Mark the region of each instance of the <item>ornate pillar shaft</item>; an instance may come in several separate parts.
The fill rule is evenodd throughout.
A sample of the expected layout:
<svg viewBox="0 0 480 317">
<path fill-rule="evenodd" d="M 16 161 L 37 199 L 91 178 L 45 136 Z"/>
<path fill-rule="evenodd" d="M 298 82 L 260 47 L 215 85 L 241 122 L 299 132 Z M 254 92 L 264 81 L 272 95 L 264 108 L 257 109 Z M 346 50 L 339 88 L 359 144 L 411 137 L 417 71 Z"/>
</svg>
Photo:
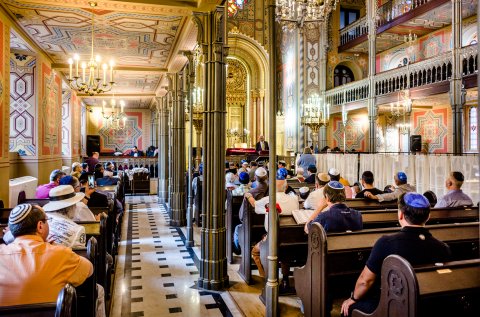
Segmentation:
<svg viewBox="0 0 480 317">
<path fill-rule="evenodd" d="M 198 27 L 199 37 L 205 59 L 204 104 L 203 123 L 204 171 L 202 198 L 202 213 L 200 275 L 198 282 L 198 286 L 205 289 L 218 290 L 222 289 L 228 285 L 229 279 L 227 273 L 225 211 L 224 165 L 225 159 L 226 141 L 225 137 L 226 125 L 226 57 L 227 53 L 226 42 L 226 8 L 218 6 L 213 12 L 203 13 L 194 12 L 194 17 Z"/>
<path fill-rule="evenodd" d="M 195 81 L 195 70 L 194 57 L 192 51 L 188 51 L 183 54 L 188 58 L 188 63 L 186 68 L 185 85 L 185 93 L 188 98 L 189 102 L 188 106 L 189 112 L 189 128 L 190 132 L 189 136 L 188 159 L 188 194 L 187 219 L 186 241 L 186 245 L 190 247 L 194 246 L 193 227 L 193 193 L 192 189 L 193 171 L 192 161 L 193 147 L 193 97 L 194 93 L 193 89 Z"/>
<path fill-rule="evenodd" d="M 169 160 L 168 171 L 169 169 L 168 178 L 168 213 L 171 218 L 171 207 L 173 190 L 172 186 L 173 162 L 174 161 L 173 156 L 173 132 L 172 128 L 173 124 L 173 112 L 174 106 L 176 102 L 176 95 L 173 89 L 173 74 L 168 74 L 168 79 L 169 83 L 167 97 L 167 101 L 169 110 L 168 125 L 168 152 Z"/>
<path fill-rule="evenodd" d="M 173 154 L 172 159 L 172 176 L 171 180 L 172 184 L 171 188 L 172 190 L 171 201 L 169 201 L 171 213 L 170 224 L 172 226 L 185 226 L 186 222 L 185 189 L 185 119 L 184 102 L 183 85 L 184 75 L 182 70 L 178 73 L 174 74 L 172 79 L 173 87 L 174 102 L 172 111 L 173 115 L 172 122 L 172 150 Z"/>
<path fill-rule="evenodd" d="M 376 23 L 377 5 L 376 0 L 367 0 L 367 13 L 368 35 L 368 67 L 369 89 L 369 95 L 367 103 L 369 126 L 369 151 L 373 153 L 376 152 L 376 123 L 378 116 L 378 108 L 376 104 L 375 93 L 375 85 L 374 78 L 376 70 Z"/>
<path fill-rule="evenodd" d="M 322 150 L 328 144 L 327 137 L 327 126 L 323 125 L 322 125 L 319 130 L 319 150 Z"/>
<path fill-rule="evenodd" d="M 277 66 L 277 48 L 275 12 L 276 3 L 275 0 L 270 0 L 268 6 L 269 40 L 269 103 L 269 133 L 270 137 L 269 154 L 269 170 L 272 171 L 269 180 L 269 206 L 276 206 L 276 178 L 272 175 L 276 168 L 276 116 L 278 101 L 277 82 L 276 78 Z M 278 304 L 278 291 L 279 287 L 278 276 L 278 258 L 277 254 L 278 244 L 278 234 L 277 230 L 278 216 L 278 212 L 270 212 L 268 215 L 268 274 L 265 288 L 266 300 L 266 316 L 271 317 L 275 317 L 279 315 Z"/>
<path fill-rule="evenodd" d="M 166 203 L 168 199 L 168 189 L 169 167 L 169 163 L 170 159 L 169 154 L 169 127 L 168 123 L 169 113 L 169 108 L 167 102 L 167 96 L 157 97 L 156 98 L 158 106 L 159 116 L 159 131 L 158 138 L 159 142 L 158 161 L 158 170 L 159 186 L 158 195 L 160 203 Z"/>
<path fill-rule="evenodd" d="M 462 63 L 460 54 L 462 45 L 462 0 L 452 0 L 452 40 L 453 44 L 452 57 L 452 77 L 450 81 L 450 99 L 452 111 L 453 125 L 453 152 L 458 155 L 463 153 L 463 106 L 465 98 L 464 99 L 462 88 Z"/>
</svg>

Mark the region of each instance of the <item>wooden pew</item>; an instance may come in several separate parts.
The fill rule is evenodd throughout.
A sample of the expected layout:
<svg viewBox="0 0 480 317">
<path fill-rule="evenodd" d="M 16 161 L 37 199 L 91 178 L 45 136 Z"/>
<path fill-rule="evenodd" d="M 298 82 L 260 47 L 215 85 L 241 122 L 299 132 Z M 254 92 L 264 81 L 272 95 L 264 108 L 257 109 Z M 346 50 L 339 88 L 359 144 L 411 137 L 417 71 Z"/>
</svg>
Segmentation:
<svg viewBox="0 0 480 317">
<path fill-rule="evenodd" d="M 304 267 L 294 269 L 294 276 L 297 294 L 303 301 L 305 316 L 326 316 L 327 302 L 326 298 L 327 282 L 329 286 L 328 291 L 330 295 L 338 294 L 346 289 L 344 285 L 353 285 L 356 279 L 363 268 L 374 244 L 382 235 L 398 232 L 399 228 L 373 229 L 347 233 L 332 233 L 327 235 L 320 224 L 314 223 L 309 231 L 308 240 L 308 258 Z M 451 249 L 453 260 L 460 260 L 478 258 L 478 252 L 479 222 L 471 223 L 434 225 L 428 227 L 433 236 L 449 245 Z M 344 293 L 339 296 L 349 296 Z M 341 279 L 344 283 L 337 283 Z"/>
<path fill-rule="evenodd" d="M 56 302 L 20 305 L 0 307 L 0 316 L 7 317 L 21 317 L 25 316 L 34 317 L 66 317 L 77 316 L 77 301 L 75 288 L 70 284 L 66 284 L 65 287 L 60 290 Z"/>
<path fill-rule="evenodd" d="M 233 263 L 232 243 L 233 245 L 233 233 L 236 225 L 240 224 L 239 211 L 243 201 L 244 196 L 233 196 L 232 191 L 228 190 L 226 192 L 226 206 L 227 212 L 226 217 L 227 253 L 227 258 L 229 263 Z"/>
<path fill-rule="evenodd" d="M 480 259 L 453 262 L 449 262 L 440 267 L 435 265 L 413 268 L 408 261 L 397 255 L 390 255 L 383 262 L 381 274 L 381 295 L 379 305 L 372 314 L 366 314 L 357 310 L 352 313 L 352 317 L 372 317 L 397 316 L 420 317 L 434 316 L 439 317 L 462 316 L 480 316 L 480 304 L 478 300 L 480 296 Z"/>
<path fill-rule="evenodd" d="M 45 199 L 26 199 L 21 203 L 27 204 L 38 205 L 42 207 L 47 204 L 50 200 L 47 198 Z M 20 202 L 19 203 L 20 205 Z"/>
<path fill-rule="evenodd" d="M 376 200 L 366 199 L 358 199 L 352 198 L 354 199 L 347 199 L 345 203 L 345 204 L 351 208 L 358 210 L 370 210 L 393 209 L 397 209 L 398 205 L 396 200 L 392 201 L 382 202 L 381 203 Z"/>
<path fill-rule="evenodd" d="M 242 251 L 242 255 L 239 270 L 239 274 L 246 283 L 249 284 L 251 283 L 251 272 L 252 268 L 251 250 L 253 245 L 262 239 L 262 236 L 266 233 L 264 227 L 264 215 L 259 215 L 254 212 L 254 208 L 248 203 L 248 212 L 244 212 L 242 223 L 239 228 L 239 242 Z"/>
<path fill-rule="evenodd" d="M 72 249 L 75 253 L 88 259 L 92 264 L 94 268 L 94 272 L 90 277 L 86 279 L 84 283 L 76 288 L 77 292 L 78 306 L 78 316 L 95 317 L 96 311 L 96 306 L 97 292 L 96 288 L 97 280 L 97 265 L 99 256 L 98 251 L 98 245 L 97 241 L 94 237 L 90 237 L 86 245 L 86 249 Z"/>
<path fill-rule="evenodd" d="M 287 263 L 291 266 L 300 266 L 305 264 L 307 258 L 308 246 L 308 238 L 304 231 L 304 224 L 297 224 L 293 216 L 280 216 L 278 230 L 278 254 L 279 261 Z M 479 220 L 479 211 L 478 207 L 460 207 L 456 208 L 431 209 L 430 214 L 430 218 L 426 225 L 455 223 L 474 222 Z M 367 229 L 399 227 L 397 210 L 388 209 L 386 210 L 368 210 L 362 211 L 363 227 Z M 261 254 L 261 260 L 264 265 L 264 269 L 267 270 L 268 239 L 260 244 Z"/>
</svg>

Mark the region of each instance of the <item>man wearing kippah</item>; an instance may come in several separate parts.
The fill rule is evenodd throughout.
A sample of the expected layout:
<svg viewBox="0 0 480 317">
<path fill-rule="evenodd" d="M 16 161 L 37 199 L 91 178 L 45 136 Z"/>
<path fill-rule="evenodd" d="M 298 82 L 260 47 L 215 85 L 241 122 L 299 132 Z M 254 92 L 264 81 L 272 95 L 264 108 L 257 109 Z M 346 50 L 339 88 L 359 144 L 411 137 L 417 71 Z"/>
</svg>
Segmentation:
<svg viewBox="0 0 480 317">
<path fill-rule="evenodd" d="M 351 316 L 352 310 L 357 309 L 368 314 L 372 313 L 378 305 L 380 294 L 380 279 L 381 267 L 384 259 L 388 256 L 394 254 L 399 255 L 409 261 L 412 266 L 424 264 L 442 263 L 448 261 L 450 257 L 450 249 L 446 244 L 434 238 L 429 231 L 425 228 L 425 224 L 429 217 L 430 209 L 430 203 L 422 194 L 409 192 L 401 195 L 398 199 L 398 216 L 399 222 L 402 228 L 400 232 L 390 235 L 386 235 L 380 238 L 375 244 L 364 268 L 357 281 L 350 298 L 344 301 L 341 308 L 341 313 L 345 316 Z"/>
<path fill-rule="evenodd" d="M 49 193 L 52 188 L 59 186 L 60 179 L 64 176 L 67 175 L 62 171 L 58 169 L 57 169 L 53 171 L 52 171 L 49 178 L 50 179 L 50 183 L 38 186 L 36 190 L 36 193 L 35 198 L 40 199 L 44 199 L 49 198 Z"/>
<path fill-rule="evenodd" d="M 321 224 L 324 228 L 326 232 L 340 232 L 361 230 L 363 228 L 362 217 L 361 213 L 357 210 L 351 209 L 344 203 L 346 199 L 344 187 L 339 181 L 330 181 L 322 190 L 328 206 L 328 210 L 319 214 L 313 221 Z M 307 225 L 311 226 L 311 222 Z"/>
<path fill-rule="evenodd" d="M 325 204 L 325 200 L 323 192 L 324 188 L 325 185 L 329 182 L 329 178 L 327 174 L 325 173 L 317 173 L 315 176 L 315 190 L 312 192 L 310 194 L 305 201 L 303 207 L 306 209 L 313 209 L 315 210 L 320 207 L 320 206 Z"/>
<path fill-rule="evenodd" d="M 83 283 L 93 272 L 93 267 L 91 262 L 75 253 L 69 248 L 58 245 L 53 245 L 47 242 L 49 231 L 48 217 L 41 207 L 28 204 L 21 204 L 12 209 L 9 218 L 9 229 L 15 239 L 10 245 L 0 245 L 0 306 L 22 305 L 35 303 L 56 302 L 59 291 L 68 283 L 77 286 Z"/>
<path fill-rule="evenodd" d="M 407 175 L 403 172 L 399 172 L 394 175 L 394 179 L 396 187 L 394 191 L 390 193 L 379 194 L 375 195 L 370 192 L 365 192 L 364 195 L 367 198 L 377 200 L 380 202 L 387 201 L 392 201 L 397 199 L 403 194 L 409 192 L 415 192 L 416 190 L 415 186 L 411 185 L 407 183 Z"/>
<path fill-rule="evenodd" d="M 445 183 L 445 185 L 448 191 L 446 195 L 439 199 L 439 200 L 435 206 L 435 208 L 441 208 L 463 206 L 469 206 L 473 205 L 473 200 L 460 189 L 464 181 L 464 177 L 461 172 L 455 171 L 457 172 L 451 172 Z"/>
</svg>

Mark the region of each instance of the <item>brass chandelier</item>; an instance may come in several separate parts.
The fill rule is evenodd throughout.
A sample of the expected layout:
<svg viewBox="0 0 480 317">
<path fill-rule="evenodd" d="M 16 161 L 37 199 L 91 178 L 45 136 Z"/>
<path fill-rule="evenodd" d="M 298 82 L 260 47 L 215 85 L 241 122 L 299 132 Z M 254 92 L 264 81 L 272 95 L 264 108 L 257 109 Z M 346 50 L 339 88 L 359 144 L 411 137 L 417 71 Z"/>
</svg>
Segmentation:
<svg viewBox="0 0 480 317">
<path fill-rule="evenodd" d="M 91 49 L 91 56 L 88 62 L 80 60 L 80 54 L 75 53 L 72 58 L 68 58 L 69 70 L 69 75 L 67 79 L 69 83 L 70 88 L 80 93 L 84 93 L 91 96 L 96 95 L 110 91 L 115 83 L 113 75 L 114 61 L 112 60 L 108 63 L 102 63 L 102 59 L 100 55 L 95 55 L 94 50 L 94 14 L 92 11 Z M 95 8 L 98 3 L 91 1 L 93 2 L 89 2 L 91 8 Z M 107 81 L 107 71 L 109 74 L 109 81 Z"/>
</svg>

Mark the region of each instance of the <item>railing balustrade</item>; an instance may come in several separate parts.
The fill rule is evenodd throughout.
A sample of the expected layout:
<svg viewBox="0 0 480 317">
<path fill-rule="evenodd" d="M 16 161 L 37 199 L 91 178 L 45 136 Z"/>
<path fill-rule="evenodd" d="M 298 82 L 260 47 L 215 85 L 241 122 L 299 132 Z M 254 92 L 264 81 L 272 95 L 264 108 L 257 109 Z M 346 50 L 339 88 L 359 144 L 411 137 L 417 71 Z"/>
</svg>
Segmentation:
<svg viewBox="0 0 480 317">
<path fill-rule="evenodd" d="M 340 30 L 340 45 L 343 45 L 365 34 L 368 34 L 368 28 L 367 24 L 366 17 L 363 17 L 359 19 Z"/>
<path fill-rule="evenodd" d="M 377 14 L 378 19 L 377 22 L 377 28 L 388 23 L 396 18 L 429 2 L 433 0 L 393 0 L 384 4 L 378 9 Z"/>
<path fill-rule="evenodd" d="M 340 105 L 344 103 L 348 103 L 363 100 L 368 98 L 368 79 L 361 79 L 363 80 L 356 81 L 337 87 L 326 92 L 326 102 L 332 105 Z"/>
</svg>

